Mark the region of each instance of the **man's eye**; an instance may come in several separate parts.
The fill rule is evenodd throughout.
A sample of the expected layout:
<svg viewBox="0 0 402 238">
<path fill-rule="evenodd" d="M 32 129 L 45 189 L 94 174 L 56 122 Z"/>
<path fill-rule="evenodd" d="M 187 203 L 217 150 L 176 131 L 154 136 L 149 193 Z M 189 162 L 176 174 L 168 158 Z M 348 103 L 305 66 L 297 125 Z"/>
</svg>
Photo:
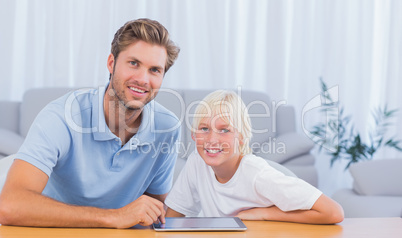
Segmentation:
<svg viewBox="0 0 402 238">
<path fill-rule="evenodd" d="M 137 66 L 139 64 L 135 61 L 130 61 L 129 63 L 134 66 Z"/>
<path fill-rule="evenodd" d="M 151 71 L 154 73 L 160 73 L 160 70 L 156 68 L 152 68 Z"/>
</svg>

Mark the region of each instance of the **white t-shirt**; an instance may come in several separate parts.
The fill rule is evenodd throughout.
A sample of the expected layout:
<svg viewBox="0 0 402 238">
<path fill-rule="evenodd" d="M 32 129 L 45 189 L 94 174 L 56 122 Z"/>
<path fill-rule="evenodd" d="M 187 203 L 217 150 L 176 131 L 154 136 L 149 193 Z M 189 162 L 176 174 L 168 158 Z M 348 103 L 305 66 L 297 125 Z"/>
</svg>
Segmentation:
<svg viewBox="0 0 402 238">
<path fill-rule="evenodd" d="M 178 177 L 172 189 L 165 200 L 166 205 L 172 209 L 187 216 L 197 216 L 200 212 L 207 217 L 216 217 L 233 216 L 237 215 L 240 211 L 256 207 L 267 207 L 275 205 L 283 211 L 300 210 L 310 210 L 322 192 L 313 186 L 298 178 L 285 175 L 272 167 L 263 159 L 251 154 L 244 156 L 235 174 L 227 183 L 223 184 L 217 181 L 214 172 L 210 166 L 206 165 L 198 153 L 194 152 L 189 157 L 185 166 Z"/>
</svg>

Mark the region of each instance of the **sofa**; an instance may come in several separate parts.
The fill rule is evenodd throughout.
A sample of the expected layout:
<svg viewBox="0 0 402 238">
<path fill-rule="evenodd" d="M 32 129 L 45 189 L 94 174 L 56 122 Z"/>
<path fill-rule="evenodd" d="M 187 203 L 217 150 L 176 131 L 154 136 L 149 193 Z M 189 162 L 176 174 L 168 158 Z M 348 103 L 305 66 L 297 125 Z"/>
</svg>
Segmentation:
<svg viewBox="0 0 402 238">
<path fill-rule="evenodd" d="M 343 207 L 345 213 L 345 217 L 351 218 L 360 217 L 402 217 L 402 175 L 401 171 L 402 167 L 402 159 L 377 159 L 379 160 L 366 161 L 353 164 L 348 168 L 353 178 L 353 187 L 349 189 L 348 188 L 344 188 L 337 191 L 331 197 Z"/>
<path fill-rule="evenodd" d="M 297 132 L 295 110 L 293 106 L 280 102 L 271 101 L 268 95 L 262 92 L 246 90 L 234 90 L 241 96 L 249 110 L 253 128 L 253 137 L 250 143 L 253 153 L 265 159 L 279 163 L 287 168 L 300 178 L 317 187 L 317 172 L 314 165 L 316 159 L 310 152 L 315 145 L 306 135 Z M 38 88 L 29 90 L 24 93 L 22 101 L 0 101 L 0 110 L 3 114 L 0 118 L 0 158 L 16 153 L 23 142 L 33 121 L 40 110 L 49 102 L 74 89 L 70 88 Z M 188 156 L 195 148 L 190 132 L 191 116 L 198 102 L 213 90 L 183 89 L 171 89 L 161 88 L 155 100 L 176 114 L 180 120 L 182 133 L 180 146 L 178 150 L 179 156 L 176 165 L 174 179 L 178 175 Z"/>
</svg>

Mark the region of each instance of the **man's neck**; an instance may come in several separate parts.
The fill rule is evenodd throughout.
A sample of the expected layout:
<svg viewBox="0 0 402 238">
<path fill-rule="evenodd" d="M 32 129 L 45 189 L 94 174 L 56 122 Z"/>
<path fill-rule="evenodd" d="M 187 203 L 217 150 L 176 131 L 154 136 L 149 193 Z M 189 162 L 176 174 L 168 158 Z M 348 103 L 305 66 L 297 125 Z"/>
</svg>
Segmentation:
<svg viewBox="0 0 402 238">
<path fill-rule="evenodd" d="M 114 99 L 110 97 L 106 94 L 104 100 L 104 110 L 105 120 L 107 125 L 113 134 L 121 139 L 123 145 L 129 141 L 137 132 L 141 123 L 142 116 L 141 118 L 142 109 L 135 109 L 137 110 L 127 108 L 119 101 Z"/>
</svg>

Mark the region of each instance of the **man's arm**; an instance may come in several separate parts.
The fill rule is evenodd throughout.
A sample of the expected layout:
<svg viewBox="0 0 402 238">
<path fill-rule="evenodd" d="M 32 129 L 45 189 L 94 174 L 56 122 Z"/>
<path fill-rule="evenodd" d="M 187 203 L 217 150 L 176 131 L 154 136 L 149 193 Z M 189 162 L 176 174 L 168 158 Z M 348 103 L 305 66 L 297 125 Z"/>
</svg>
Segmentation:
<svg viewBox="0 0 402 238">
<path fill-rule="evenodd" d="M 163 208 L 163 203 L 151 197 L 144 195 L 126 206 L 118 209 L 103 209 L 92 207 L 86 207 L 70 205 L 56 201 L 41 194 L 48 180 L 48 176 L 36 167 L 24 161 L 16 159 L 10 169 L 7 178 L 6 182 L 0 195 L 0 224 L 7 225 L 50 227 L 103 227 L 126 228 L 139 224 L 145 226 L 150 225 L 159 219 L 164 220 L 165 212 Z"/>
<path fill-rule="evenodd" d="M 244 220 L 268 220 L 283 221 L 303 223 L 318 224 L 332 224 L 341 222 L 344 218 L 344 213 L 342 207 L 332 199 L 323 194 L 317 199 L 317 200 L 313 206 L 310 210 L 301 210 L 291 211 L 285 212 L 280 210 L 278 207 L 274 206 L 266 208 L 255 208 L 247 210 L 241 212 L 236 216 Z"/>
</svg>

